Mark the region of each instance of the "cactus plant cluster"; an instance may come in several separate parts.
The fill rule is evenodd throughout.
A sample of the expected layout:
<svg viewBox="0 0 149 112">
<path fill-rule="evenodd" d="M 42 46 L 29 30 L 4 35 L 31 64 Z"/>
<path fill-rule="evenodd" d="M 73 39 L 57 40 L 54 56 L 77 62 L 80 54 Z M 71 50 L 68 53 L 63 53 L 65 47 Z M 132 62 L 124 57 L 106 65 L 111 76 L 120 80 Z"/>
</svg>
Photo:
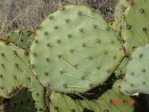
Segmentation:
<svg viewBox="0 0 149 112">
<path fill-rule="evenodd" d="M 36 31 L 30 31 L 16 30 L 9 32 L 7 36 L 1 38 L 0 45 L 0 95 L 2 99 L 0 106 L 0 111 L 5 112 L 28 112 L 123 112 L 123 110 L 133 112 L 135 111 L 134 104 L 135 106 L 135 101 L 129 96 L 139 92 L 149 94 L 148 84 L 149 80 L 148 71 L 148 59 L 149 49 L 148 27 L 149 1 L 135 0 L 119 0 L 115 13 L 115 19 L 114 26 L 110 27 L 107 21 L 100 14 L 90 7 L 83 5 L 69 4 L 71 5 L 62 6 L 56 11 L 51 14 L 41 23 Z M 109 78 L 116 76 L 112 81 Z M 112 88 L 108 88 L 109 84 Z"/>
</svg>

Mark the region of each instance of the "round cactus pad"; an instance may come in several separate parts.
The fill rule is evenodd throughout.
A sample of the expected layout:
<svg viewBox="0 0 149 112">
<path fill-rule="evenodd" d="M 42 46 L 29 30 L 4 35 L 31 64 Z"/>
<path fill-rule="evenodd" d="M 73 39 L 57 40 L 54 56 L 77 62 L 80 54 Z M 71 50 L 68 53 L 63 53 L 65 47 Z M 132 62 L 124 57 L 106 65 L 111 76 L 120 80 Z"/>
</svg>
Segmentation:
<svg viewBox="0 0 149 112">
<path fill-rule="evenodd" d="M 77 5 L 67 5 L 69 6 L 62 7 L 58 10 L 47 17 L 41 24 L 37 30 L 35 40 L 31 46 L 31 54 L 30 52 L 31 65 L 34 72 L 38 77 L 39 81 L 45 86 L 50 86 L 54 89 L 58 91 L 66 93 L 75 92 L 83 93 L 101 84 L 106 81 L 116 68 L 119 64 L 123 57 L 120 50 L 121 49 L 121 45 L 117 39 L 115 34 L 113 30 L 108 26 L 108 24 L 100 14 L 95 12 L 87 6 Z"/>
<path fill-rule="evenodd" d="M 127 66 L 126 73 L 126 74 L 123 81 L 121 85 L 121 90 L 124 94 L 128 95 L 132 95 L 138 92 L 143 93 L 149 94 L 149 72 L 148 74 L 149 70 L 148 68 L 149 66 L 149 62 L 148 64 L 149 56 L 149 44 L 144 45 L 146 46 L 142 46 L 136 49 L 133 53 L 131 59 L 128 64 Z"/>
</svg>

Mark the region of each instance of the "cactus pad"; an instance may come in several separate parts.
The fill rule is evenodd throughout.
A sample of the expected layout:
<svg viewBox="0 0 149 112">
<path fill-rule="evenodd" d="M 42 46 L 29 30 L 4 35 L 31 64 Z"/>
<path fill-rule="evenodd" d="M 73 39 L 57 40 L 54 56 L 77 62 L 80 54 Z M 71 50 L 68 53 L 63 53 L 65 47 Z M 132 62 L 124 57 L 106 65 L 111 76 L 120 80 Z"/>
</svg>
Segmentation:
<svg viewBox="0 0 149 112">
<path fill-rule="evenodd" d="M 30 56 L 32 68 L 34 72 L 38 77 L 38 80 L 45 86 L 50 86 L 54 89 L 61 92 L 68 93 L 75 91 L 76 92 L 83 93 L 101 84 L 106 81 L 116 68 L 123 57 L 120 50 L 121 49 L 121 45 L 117 39 L 115 34 L 108 24 L 101 15 L 97 13 L 93 10 L 86 6 L 80 5 L 69 5 L 64 7 L 63 7 L 47 17 L 41 24 L 37 30 L 35 40 L 31 46 L 31 51 Z"/>
<path fill-rule="evenodd" d="M 58 112 L 56 111 L 60 112 L 58 111 L 63 112 L 83 112 L 83 108 L 79 105 L 78 106 L 77 102 L 74 101 L 76 100 L 70 99 L 72 98 L 64 94 L 58 93 L 53 92 L 51 96 L 50 97 L 50 112 Z"/>
<path fill-rule="evenodd" d="M 31 85 L 32 73 L 32 72 L 28 63 L 28 52 L 25 51 L 25 50 L 18 48 L 12 44 L 5 44 L 4 42 L 0 42 L 0 92 L 1 96 L 6 97 L 10 97 L 9 94 L 12 90 L 14 88 L 21 85 L 26 86 Z"/>
<path fill-rule="evenodd" d="M 126 68 L 129 60 L 128 58 L 124 58 L 121 63 L 118 67 L 114 72 L 116 77 L 123 77 L 124 76 L 126 72 Z"/>
<path fill-rule="evenodd" d="M 15 43 L 15 45 L 22 48 L 27 49 L 29 48 L 33 40 L 34 34 L 34 33 L 30 31 L 26 32 L 28 31 L 17 30 L 13 30 L 15 31 L 9 32 L 7 36 L 8 36 L 8 41 Z"/>
<path fill-rule="evenodd" d="M 125 15 L 124 12 L 126 13 L 125 9 L 126 10 L 127 9 L 128 10 L 128 8 L 129 8 L 132 1 L 133 0 L 119 0 L 116 6 L 115 11 L 115 23 L 116 33 L 119 34 L 123 25 L 124 18 L 122 17 Z M 128 12 L 130 11 L 128 11 L 126 11 Z"/>
<path fill-rule="evenodd" d="M 133 3 L 132 5 L 131 3 L 130 11 L 124 18 L 124 24 L 122 28 L 122 37 L 124 40 L 125 47 L 127 51 L 129 56 L 131 56 L 132 53 L 134 49 L 149 42 L 149 26 L 148 28 L 149 24 L 149 10 L 148 5 L 149 7 L 149 2 L 148 0 L 144 1 L 140 0 L 134 0 Z"/>
<path fill-rule="evenodd" d="M 149 45 L 147 44 L 144 46 L 142 46 L 136 49 L 133 53 L 131 58 L 129 62 L 126 70 L 126 74 L 123 81 L 121 85 L 121 90 L 124 94 L 128 95 L 132 95 L 136 93 L 137 92 L 149 94 L 149 73 L 148 69 L 149 65 L 148 61 L 149 59 Z"/>
<path fill-rule="evenodd" d="M 45 96 L 45 90 L 43 86 L 38 82 L 39 81 L 33 78 L 32 80 L 32 84 L 30 85 L 28 85 L 28 90 L 31 92 L 33 100 L 35 101 L 35 106 L 37 110 L 37 112 L 45 112 L 46 111 Z"/>
</svg>

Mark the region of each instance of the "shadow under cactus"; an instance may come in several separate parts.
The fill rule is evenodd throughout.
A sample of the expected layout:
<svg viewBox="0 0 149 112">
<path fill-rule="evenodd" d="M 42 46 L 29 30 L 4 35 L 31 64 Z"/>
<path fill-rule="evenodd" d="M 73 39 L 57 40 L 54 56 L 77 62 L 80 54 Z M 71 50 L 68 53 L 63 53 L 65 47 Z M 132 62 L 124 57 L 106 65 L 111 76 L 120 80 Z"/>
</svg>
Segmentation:
<svg viewBox="0 0 149 112">
<path fill-rule="evenodd" d="M 141 94 L 137 97 L 132 97 L 134 98 L 136 102 L 135 107 L 135 112 L 148 112 L 149 110 L 149 95 L 143 94 Z"/>
</svg>

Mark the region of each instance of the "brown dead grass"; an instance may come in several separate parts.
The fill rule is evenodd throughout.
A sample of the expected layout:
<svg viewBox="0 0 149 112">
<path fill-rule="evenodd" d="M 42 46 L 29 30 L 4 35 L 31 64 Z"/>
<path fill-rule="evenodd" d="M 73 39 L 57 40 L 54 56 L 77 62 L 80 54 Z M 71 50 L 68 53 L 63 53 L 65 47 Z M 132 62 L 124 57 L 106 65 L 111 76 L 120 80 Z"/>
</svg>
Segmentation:
<svg viewBox="0 0 149 112">
<path fill-rule="evenodd" d="M 101 12 L 107 20 L 113 20 L 113 11 L 117 0 L 0 0 L 0 36 L 5 35 L 7 31 L 18 29 L 24 29 L 28 30 L 33 29 L 35 30 L 37 27 L 45 17 L 55 10 L 59 7 L 65 4 L 71 4 L 69 3 L 76 4 L 87 4 Z"/>
</svg>

